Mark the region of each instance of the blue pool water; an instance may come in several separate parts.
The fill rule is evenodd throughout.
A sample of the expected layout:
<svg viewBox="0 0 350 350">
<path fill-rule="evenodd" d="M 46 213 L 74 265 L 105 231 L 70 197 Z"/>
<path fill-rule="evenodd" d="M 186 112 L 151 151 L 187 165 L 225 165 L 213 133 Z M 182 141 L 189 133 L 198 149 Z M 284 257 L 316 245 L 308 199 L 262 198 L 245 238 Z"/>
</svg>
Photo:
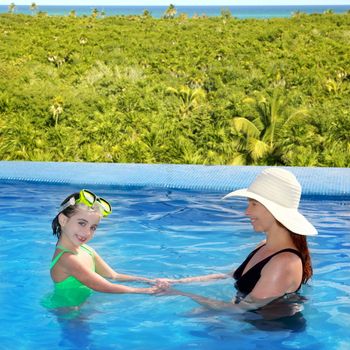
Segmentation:
<svg viewBox="0 0 350 350">
<path fill-rule="evenodd" d="M 68 194 L 81 188 L 76 185 L 7 180 L 1 180 L 0 185 L 1 196 L 0 207 L 0 278 L 0 349 L 134 349 L 315 349 L 336 350 L 349 349 L 350 303 L 350 232 L 349 228 L 350 198 L 304 198 L 301 209 L 319 229 L 319 236 L 309 239 L 314 267 L 314 279 L 300 291 L 304 298 L 302 315 L 283 323 L 255 319 L 249 316 L 221 314 L 201 311 L 193 301 L 180 296 L 160 297 L 144 295 L 115 295 L 94 293 L 79 311 L 57 314 L 41 306 L 41 299 L 53 289 L 48 269 L 55 243 L 50 226 L 60 201 Z M 220 201 L 224 191 L 196 191 L 96 185 L 88 187 L 112 202 L 114 213 L 102 222 L 91 244 L 116 271 L 152 277 L 177 277 L 233 270 L 262 237 L 252 231 L 248 222 L 242 214 L 245 207 L 245 200 Z M 178 288 L 223 300 L 230 300 L 235 294 L 232 280 L 182 285 Z"/>
</svg>

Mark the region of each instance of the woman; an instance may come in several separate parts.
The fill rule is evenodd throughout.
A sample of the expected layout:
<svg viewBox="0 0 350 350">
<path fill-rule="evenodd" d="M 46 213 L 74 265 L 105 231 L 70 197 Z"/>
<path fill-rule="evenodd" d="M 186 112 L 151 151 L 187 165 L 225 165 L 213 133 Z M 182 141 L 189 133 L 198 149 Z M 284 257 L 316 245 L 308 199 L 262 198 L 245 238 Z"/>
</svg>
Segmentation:
<svg viewBox="0 0 350 350">
<path fill-rule="evenodd" d="M 51 276 L 55 287 L 54 293 L 44 300 L 43 304 L 50 308 L 73 307 L 78 306 L 84 302 L 93 290 L 108 293 L 138 293 L 153 294 L 162 290 L 159 285 L 146 288 L 136 288 L 110 282 L 108 279 L 122 281 L 139 281 L 149 283 L 154 282 L 147 278 L 122 274 L 115 271 L 108 265 L 98 253 L 87 244 L 93 237 L 102 217 L 107 216 L 112 212 L 111 204 L 87 190 L 82 190 L 69 196 L 62 202 L 58 212 L 52 223 L 53 233 L 58 239 L 53 256 L 50 269 Z"/>
<path fill-rule="evenodd" d="M 316 235 L 317 231 L 314 227 L 298 210 L 301 193 L 301 187 L 295 176 L 289 171 L 278 168 L 269 168 L 262 171 L 248 188 L 235 191 L 228 194 L 224 198 L 242 196 L 248 198 L 248 206 L 246 212 L 255 231 L 265 233 L 266 239 L 259 244 L 236 270 L 233 275 L 238 293 L 237 297 L 230 303 L 214 300 L 197 295 L 169 289 L 168 294 L 183 295 L 191 298 L 198 303 L 213 309 L 240 312 L 257 309 L 281 297 L 297 292 L 303 283 L 307 282 L 312 277 L 312 266 L 306 238 L 307 235 Z M 165 280 L 171 283 L 184 283 L 209 280 L 228 277 L 228 275 L 215 274 L 211 275 L 193 277 L 176 280 Z"/>
</svg>

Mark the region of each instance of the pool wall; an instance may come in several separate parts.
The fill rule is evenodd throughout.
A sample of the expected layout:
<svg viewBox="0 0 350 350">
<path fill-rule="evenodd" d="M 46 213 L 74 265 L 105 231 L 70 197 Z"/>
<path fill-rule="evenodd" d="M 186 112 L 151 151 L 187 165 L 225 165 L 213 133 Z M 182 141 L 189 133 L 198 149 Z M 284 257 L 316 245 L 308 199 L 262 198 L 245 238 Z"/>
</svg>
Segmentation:
<svg viewBox="0 0 350 350">
<path fill-rule="evenodd" d="M 9 180 L 88 185 L 111 185 L 123 187 L 144 187 L 203 190 L 226 191 L 247 187 L 260 171 L 267 167 L 253 166 L 209 166 L 201 165 L 147 164 L 99 163 L 51 162 L 6 161 L 0 161 L 0 180 Z M 293 172 L 300 182 L 303 189 L 303 195 L 328 196 L 350 196 L 350 168 L 289 167 L 282 167 Z"/>
</svg>

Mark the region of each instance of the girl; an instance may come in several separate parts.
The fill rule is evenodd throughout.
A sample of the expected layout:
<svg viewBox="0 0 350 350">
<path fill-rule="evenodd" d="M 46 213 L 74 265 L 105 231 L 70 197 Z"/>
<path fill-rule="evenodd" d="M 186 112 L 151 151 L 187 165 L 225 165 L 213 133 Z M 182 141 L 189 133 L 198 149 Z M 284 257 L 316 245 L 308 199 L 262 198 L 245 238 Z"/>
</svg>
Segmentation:
<svg viewBox="0 0 350 350">
<path fill-rule="evenodd" d="M 112 283 L 106 279 L 122 281 L 139 281 L 149 283 L 154 282 L 147 278 L 122 274 L 113 270 L 87 243 L 92 239 L 102 217 L 108 216 L 112 211 L 111 205 L 104 199 L 87 190 L 82 190 L 69 196 L 62 202 L 58 213 L 52 222 L 53 234 L 57 236 L 58 240 L 50 268 L 51 277 L 55 286 L 54 294 L 44 304 L 51 308 L 77 306 L 83 303 L 93 290 L 108 293 L 139 293 L 152 294 L 161 291 L 161 283 L 148 288 L 138 288 Z"/>
</svg>

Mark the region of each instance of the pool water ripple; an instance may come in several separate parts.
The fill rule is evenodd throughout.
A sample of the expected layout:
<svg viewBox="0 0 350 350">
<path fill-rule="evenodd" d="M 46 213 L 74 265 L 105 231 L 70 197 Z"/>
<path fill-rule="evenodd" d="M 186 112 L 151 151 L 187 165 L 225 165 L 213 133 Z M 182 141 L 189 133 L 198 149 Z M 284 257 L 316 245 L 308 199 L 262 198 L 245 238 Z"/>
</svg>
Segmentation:
<svg viewBox="0 0 350 350">
<path fill-rule="evenodd" d="M 159 297 L 144 295 L 115 295 L 94 293 L 79 311 L 54 313 L 41 307 L 40 300 L 53 289 L 48 270 L 55 242 L 50 229 L 51 220 L 56 214 L 59 202 L 68 194 L 78 190 L 75 185 L 33 183 L 17 181 L 0 183 L 0 188 L 5 195 L 0 204 L 0 249 L 1 265 L 0 301 L 2 308 L 0 315 L 0 348 L 7 349 L 136 349 L 202 349 L 314 349 L 337 350 L 348 349 L 350 318 L 350 233 L 349 226 L 350 200 L 338 200 L 310 198 L 303 199 L 301 210 L 318 228 L 319 236 L 310 238 L 309 242 L 314 268 L 314 276 L 308 285 L 302 287 L 301 294 L 305 299 L 302 304 L 303 310 L 298 317 L 284 322 L 268 322 L 251 313 L 244 315 L 226 315 L 203 310 L 190 300 L 179 296 Z M 247 202 L 241 199 L 225 201 L 221 199 L 224 193 L 159 189 L 125 189 L 112 186 L 94 186 L 90 188 L 113 203 L 113 214 L 102 222 L 91 244 L 117 271 L 151 277 L 165 277 L 178 278 L 198 274 L 233 271 L 263 236 L 253 232 L 243 214 Z M 184 290 L 227 301 L 235 295 L 232 279 L 210 283 L 202 283 L 176 286 Z"/>
</svg>

